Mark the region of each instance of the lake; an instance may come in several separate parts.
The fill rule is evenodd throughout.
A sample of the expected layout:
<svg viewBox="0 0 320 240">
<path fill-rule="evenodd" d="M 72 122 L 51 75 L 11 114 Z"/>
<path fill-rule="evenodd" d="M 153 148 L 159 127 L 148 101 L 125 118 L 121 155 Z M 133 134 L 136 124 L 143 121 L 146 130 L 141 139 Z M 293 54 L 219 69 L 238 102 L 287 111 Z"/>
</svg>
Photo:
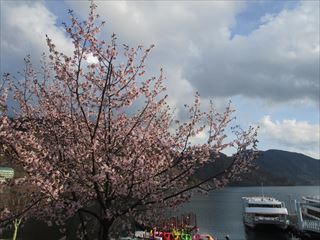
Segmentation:
<svg viewBox="0 0 320 240">
<path fill-rule="evenodd" d="M 242 221 L 242 204 L 241 197 L 246 196 L 254 196 L 261 195 L 261 187 L 229 187 L 211 192 L 208 195 L 194 196 L 191 201 L 180 208 L 180 213 L 193 212 L 197 215 L 197 221 L 201 232 L 205 233 L 209 233 L 219 239 L 224 239 L 227 234 L 229 235 L 231 240 L 288 240 L 291 238 L 285 232 L 277 231 L 246 231 Z M 320 195 L 320 187 L 316 186 L 296 186 L 292 187 L 263 187 L 265 196 L 271 196 L 285 202 L 289 212 L 293 212 L 293 205 L 289 204 L 290 201 L 295 199 L 300 200 L 302 196 L 311 195 Z M 38 222 L 30 221 L 26 223 L 25 228 L 19 230 L 19 235 L 24 240 L 41 240 L 45 239 L 50 240 L 55 240 L 60 238 L 56 228 L 48 228 L 44 223 Z M 7 237 L 11 236 L 11 232 L 7 233 Z"/>
<path fill-rule="evenodd" d="M 258 231 L 246 230 L 243 224 L 242 217 L 242 204 L 241 197 L 246 196 L 254 196 L 261 195 L 262 189 L 261 187 L 228 187 L 223 189 L 214 191 L 205 196 L 194 196 L 191 201 L 183 206 L 180 212 L 196 212 L 198 225 L 200 228 L 200 232 L 211 234 L 219 239 L 225 239 L 225 236 L 228 234 L 231 240 L 287 240 L 291 238 L 287 233 L 273 229 L 272 231 Z M 301 196 L 312 195 L 320 195 L 320 186 L 292 186 L 288 187 L 263 187 L 264 195 L 277 198 L 277 199 L 285 202 L 290 214 L 294 211 L 294 207 L 292 203 L 294 199 L 301 200 Z"/>
</svg>

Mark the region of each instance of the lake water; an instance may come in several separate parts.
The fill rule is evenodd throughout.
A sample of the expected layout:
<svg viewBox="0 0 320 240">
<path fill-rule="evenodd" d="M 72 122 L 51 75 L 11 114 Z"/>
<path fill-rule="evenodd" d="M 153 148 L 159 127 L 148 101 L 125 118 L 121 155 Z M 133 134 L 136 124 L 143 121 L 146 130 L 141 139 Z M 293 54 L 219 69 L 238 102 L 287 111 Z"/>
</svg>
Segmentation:
<svg viewBox="0 0 320 240">
<path fill-rule="evenodd" d="M 283 231 L 272 229 L 271 231 L 263 230 L 256 231 L 248 230 L 244 227 L 242 219 L 242 204 L 241 197 L 246 196 L 256 196 L 261 195 L 262 189 L 261 187 L 228 187 L 223 189 L 214 191 L 205 196 L 196 196 L 192 198 L 191 202 L 184 205 L 180 211 L 182 212 L 194 212 L 197 216 L 197 222 L 201 232 L 210 234 L 219 239 L 225 239 L 225 236 L 228 234 L 231 240 L 289 240 L 291 236 Z M 320 195 L 320 186 L 293 186 L 289 187 L 263 187 L 264 196 L 274 197 L 285 202 L 289 212 L 290 213 L 294 212 L 294 207 L 292 203 L 294 199 L 301 200 L 301 196 L 312 195 Z"/>
<path fill-rule="evenodd" d="M 194 212 L 197 216 L 197 222 L 201 232 L 210 234 L 221 240 L 228 234 L 231 240 L 291 240 L 290 236 L 285 232 L 272 229 L 272 231 L 249 231 L 245 229 L 242 220 L 242 204 L 241 197 L 246 196 L 254 196 L 261 195 L 261 187 L 230 187 L 211 192 L 207 195 L 196 196 L 192 198 L 191 202 L 182 206 L 180 211 L 181 213 Z M 320 195 L 320 186 L 298 186 L 294 187 L 263 187 L 265 196 L 271 196 L 285 202 L 290 214 L 294 211 L 292 204 L 289 204 L 290 200 L 300 200 L 302 196 L 311 195 Z M 59 235 L 56 229 L 47 227 L 44 223 L 30 221 L 26 223 L 25 228 L 19 230 L 19 235 L 24 240 L 54 240 L 59 239 Z M 6 234 L 6 237 L 11 236 L 11 232 Z"/>
</svg>

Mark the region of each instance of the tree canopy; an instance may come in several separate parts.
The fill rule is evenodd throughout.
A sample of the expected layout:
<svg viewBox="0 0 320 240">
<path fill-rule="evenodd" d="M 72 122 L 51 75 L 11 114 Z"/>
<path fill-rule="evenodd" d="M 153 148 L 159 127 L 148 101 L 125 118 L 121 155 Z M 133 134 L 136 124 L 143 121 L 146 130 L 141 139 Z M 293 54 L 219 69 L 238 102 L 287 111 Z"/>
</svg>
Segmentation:
<svg viewBox="0 0 320 240">
<path fill-rule="evenodd" d="M 205 191 L 222 186 L 242 172 L 248 170 L 255 156 L 257 129 L 253 127 L 243 130 L 237 126 L 232 129 L 235 134 L 231 141 L 227 141 L 226 131 L 232 123 L 234 111 L 230 105 L 221 113 L 216 111 L 212 105 L 207 111 L 203 112 L 200 107 L 200 96 L 196 94 L 192 105 L 186 107 L 190 117 L 185 121 L 175 120 L 175 116 L 168 103 L 162 70 L 157 77 L 148 78 L 145 74 L 145 62 L 153 46 L 145 49 L 141 46 L 134 48 L 125 45 L 118 47 L 114 33 L 109 40 L 101 40 L 98 35 L 104 23 L 97 24 L 96 4 L 91 3 L 88 18 L 81 22 L 70 10 L 71 24 L 64 24 L 67 33 L 73 42 L 74 50 L 71 56 L 59 51 L 47 35 L 49 55 L 44 55 L 40 70 L 33 66 L 30 57 L 26 57 L 23 77 L 16 79 L 9 74 L 4 75 L 1 90 L 0 142 L 2 154 L 9 156 L 13 162 L 23 167 L 26 177 L 4 183 L 11 186 L 15 185 L 26 186 L 29 190 L 22 193 L 29 199 L 19 211 L 4 206 L 1 212 L 1 226 L 6 226 L 17 218 L 38 218 L 50 224 L 59 225 L 63 229 L 67 220 L 73 217 L 79 218 L 80 222 L 78 235 L 88 240 L 87 222 L 95 223 L 96 228 L 91 228 L 100 239 L 107 239 L 113 224 L 120 219 L 131 218 L 138 222 L 147 222 L 153 220 L 157 211 L 164 208 L 176 206 L 188 200 L 195 190 Z M 226 169 L 201 181 L 193 178 L 194 171 L 208 162 L 217 160 L 219 153 L 230 146 L 236 149 L 231 165 Z M 208 140 L 202 144 L 190 144 L 190 139 L 203 131 L 208 131 Z M 9 114 L 9 101 L 14 101 L 16 107 L 14 113 Z M 88 57 L 96 59 L 94 63 L 88 61 Z M 8 93 L 13 99 L 7 98 Z"/>
</svg>

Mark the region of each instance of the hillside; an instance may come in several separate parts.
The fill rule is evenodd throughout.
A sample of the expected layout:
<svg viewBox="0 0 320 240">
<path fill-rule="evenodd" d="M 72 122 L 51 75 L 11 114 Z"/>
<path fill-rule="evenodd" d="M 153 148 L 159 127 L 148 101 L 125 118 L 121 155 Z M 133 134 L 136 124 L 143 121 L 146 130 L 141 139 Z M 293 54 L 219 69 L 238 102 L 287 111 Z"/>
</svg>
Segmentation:
<svg viewBox="0 0 320 240">
<path fill-rule="evenodd" d="M 262 183 L 267 186 L 279 186 L 302 185 L 320 185 L 320 161 L 302 154 L 279 150 L 269 150 L 265 151 L 261 151 L 259 157 L 255 162 L 258 168 L 247 174 L 242 174 L 240 182 L 234 182 L 229 185 L 233 186 L 258 186 Z M 197 170 L 195 174 L 196 178 L 203 179 L 221 171 L 227 167 L 231 163 L 232 159 L 221 153 L 220 159 L 214 163 L 210 163 Z M 14 166 L 8 161 L 0 157 L 0 166 L 12 166 L 16 169 L 15 177 L 20 177 L 24 175 L 21 167 Z"/>
<path fill-rule="evenodd" d="M 320 161 L 302 154 L 298 153 L 284 151 L 278 150 L 269 150 L 264 152 L 261 152 L 261 156 L 257 160 L 257 164 L 260 169 L 266 171 L 276 178 L 285 178 L 289 182 L 295 185 L 320 185 Z"/>
<path fill-rule="evenodd" d="M 266 151 L 261 151 L 259 158 L 255 161 L 257 169 L 249 173 L 242 174 L 240 182 L 234 182 L 229 185 L 233 186 L 256 186 L 262 184 L 272 186 L 305 185 L 320 185 L 320 161 L 299 153 L 290 152 L 279 150 L 270 150 Z M 196 176 L 201 179 L 202 179 L 219 171 L 230 164 L 232 160 L 231 158 L 224 155 L 222 155 L 220 159 L 215 163 L 211 163 L 203 167 L 196 172 Z"/>
</svg>

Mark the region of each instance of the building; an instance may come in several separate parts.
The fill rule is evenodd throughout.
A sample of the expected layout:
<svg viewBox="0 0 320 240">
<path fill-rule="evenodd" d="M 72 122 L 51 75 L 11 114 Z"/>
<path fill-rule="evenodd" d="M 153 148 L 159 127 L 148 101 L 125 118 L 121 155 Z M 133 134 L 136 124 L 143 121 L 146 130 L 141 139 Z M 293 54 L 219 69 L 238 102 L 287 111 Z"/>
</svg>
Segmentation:
<svg viewBox="0 0 320 240">
<path fill-rule="evenodd" d="M 9 167 L 0 167 L 0 182 L 4 182 L 6 179 L 10 179 L 14 177 L 14 169 Z"/>
</svg>

